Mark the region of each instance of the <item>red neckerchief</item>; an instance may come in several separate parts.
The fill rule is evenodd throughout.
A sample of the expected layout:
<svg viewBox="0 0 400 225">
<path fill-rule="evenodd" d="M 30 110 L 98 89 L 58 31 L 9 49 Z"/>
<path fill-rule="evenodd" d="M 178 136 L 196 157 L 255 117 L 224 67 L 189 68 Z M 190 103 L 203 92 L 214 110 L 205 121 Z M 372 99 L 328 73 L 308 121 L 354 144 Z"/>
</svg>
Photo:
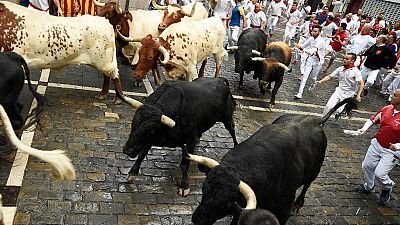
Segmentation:
<svg viewBox="0 0 400 225">
<path fill-rule="evenodd" d="M 352 20 L 351 19 L 346 18 L 347 23 L 348 23 Z"/>
<path fill-rule="evenodd" d="M 347 66 L 344 66 L 344 70 L 345 70 L 355 67 L 354 63 L 351 64 Z"/>
<path fill-rule="evenodd" d="M 360 33 L 363 27 L 364 26 L 360 26 L 358 29 L 358 33 Z"/>
<path fill-rule="evenodd" d="M 332 21 L 326 20 L 325 22 L 325 26 L 328 26 L 331 22 L 332 24 Z"/>
</svg>

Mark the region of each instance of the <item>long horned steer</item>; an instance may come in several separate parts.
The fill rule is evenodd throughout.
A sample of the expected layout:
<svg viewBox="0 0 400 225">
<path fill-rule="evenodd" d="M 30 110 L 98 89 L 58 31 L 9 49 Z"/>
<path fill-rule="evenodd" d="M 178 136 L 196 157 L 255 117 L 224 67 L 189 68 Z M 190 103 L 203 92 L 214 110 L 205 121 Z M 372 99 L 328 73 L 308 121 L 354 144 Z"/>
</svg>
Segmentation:
<svg viewBox="0 0 400 225">
<path fill-rule="evenodd" d="M 137 109 L 132 120 L 132 130 L 122 152 L 130 157 L 138 157 L 134 165 L 128 173 L 128 181 L 137 176 L 142 162 L 148 153 L 152 146 L 169 147 L 180 147 L 187 150 L 189 153 L 193 153 L 196 144 L 203 133 L 209 129 L 217 122 L 222 122 L 230 134 L 236 146 L 237 142 L 234 128 L 233 115 L 236 103 L 230 92 L 228 81 L 224 78 L 198 78 L 192 82 L 180 81 L 170 81 L 163 84 L 147 98 L 144 104 L 125 96 L 122 100 Z M 183 196 L 187 196 L 190 190 L 188 180 L 189 161 L 183 156 L 181 162 L 182 178 L 179 187 L 179 194 Z"/>
<path fill-rule="evenodd" d="M 15 134 L 10 121 L 5 110 L 1 104 L 0 107 L 0 117 L 2 121 L 6 137 L 11 143 L 21 151 L 34 156 L 50 164 L 53 170 L 53 174 L 56 178 L 64 180 L 71 180 L 75 179 L 75 170 L 72 164 L 70 159 L 66 156 L 65 157 L 64 151 L 60 150 L 46 151 L 39 150 L 28 146 L 21 142 Z"/>
<path fill-rule="evenodd" d="M 160 30 L 164 30 L 171 24 L 183 21 L 193 21 L 205 19 L 208 17 L 208 13 L 204 6 L 201 2 L 197 2 L 197 0 L 195 2 L 182 6 L 176 5 L 176 4 L 164 6 L 161 6 L 157 4 L 156 0 L 152 0 L 152 3 L 155 8 L 160 10 L 164 10 L 164 16 L 163 20 L 159 25 L 158 29 Z"/>
<path fill-rule="evenodd" d="M 198 21 L 182 22 L 173 24 L 163 31 L 159 37 L 155 39 L 152 35 L 148 35 L 141 40 L 142 45 L 139 51 L 139 61 L 134 71 L 134 75 L 138 80 L 142 80 L 150 69 L 156 69 L 157 61 L 161 57 L 161 62 L 166 70 L 169 78 L 185 77 L 189 82 L 198 77 L 196 67 L 199 62 L 203 62 L 199 72 L 199 76 L 204 76 L 204 71 L 208 55 L 213 54 L 215 60 L 216 66 L 215 76 L 217 77 L 220 71 L 222 61 L 227 58 L 227 51 L 223 48 L 223 44 L 225 37 L 225 30 L 220 18 L 217 16 Z"/>
<path fill-rule="evenodd" d="M 244 196 L 256 196 L 257 207 L 263 209 L 271 211 L 278 219 L 280 224 L 285 224 L 289 217 L 293 208 L 298 212 L 303 205 L 306 192 L 319 173 L 324 160 L 327 143 L 327 138 L 322 126 L 337 109 L 345 104 L 352 107 L 345 107 L 346 110 L 350 110 L 354 107 L 354 99 L 345 99 L 334 107 L 328 114 L 321 118 L 299 115 L 283 115 L 270 124 L 263 127 L 246 140 L 227 152 L 219 163 L 214 160 L 185 153 L 184 154 L 189 160 L 198 162 L 211 168 L 203 184 L 202 191 L 202 199 L 192 216 L 192 222 L 196 225 L 212 225 L 218 220 L 228 215 L 234 215 L 231 224 L 238 224 L 239 212 L 236 207 L 236 201 L 241 207 L 254 208 L 248 206 L 241 192 L 241 184 L 246 183 L 254 193 L 248 192 Z M 295 201 L 296 190 L 303 185 L 302 191 Z"/>
<path fill-rule="evenodd" d="M 102 72 L 104 77 L 104 81 L 102 90 L 98 96 L 99 99 L 106 99 L 109 89 L 109 84 L 110 78 L 114 80 L 116 88 L 122 92 L 122 87 L 120 83 L 116 57 L 115 36 L 113 28 L 107 20 L 100 17 L 87 15 L 76 17 L 55 17 L 43 12 L 33 9 L 29 9 L 7 1 L 0 1 L 0 10 L 1 14 L 0 29 L 0 51 L 12 51 L 21 55 L 26 61 L 30 69 L 60 68 L 68 65 L 79 64 L 86 64 L 94 67 Z"/>
<path fill-rule="evenodd" d="M 266 49 L 263 57 L 253 57 L 252 60 L 255 61 L 261 61 L 263 64 L 263 71 L 259 78 L 259 86 L 261 94 L 265 94 L 265 91 L 269 92 L 271 88 L 271 83 L 275 81 L 274 87 L 272 91 L 269 107 L 273 108 L 275 105 L 275 97 L 280 86 L 281 86 L 285 72 L 291 72 L 291 68 L 288 67 L 290 63 L 291 59 L 292 51 L 290 47 L 286 43 L 282 42 L 273 42 L 268 45 Z"/>
<path fill-rule="evenodd" d="M 207 15 L 204 15 L 205 8 L 201 3 L 197 3 L 194 7 L 189 5 L 182 7 L 175 5 L 166 6 L 159 10 L 137 10 L 123 11 L 117 2 L 111 1 L 104 3 L 94 0 L 93 3 L 100 7 L 102 7 L 97 15 L 107 18 L 114 28 L 118 30 L 123 36 L 118 36 L 117 40 L 122 48 L 122 52 L 132 65 L 136 65 L 138 63 L 139 57 L 138 51 L 141 45 L 140 40 L 150 34 L 154 37 L 158 37 L 163 30 L 159 30 L 159 25 L 165 21 L 165 26 L 163 25 L 164 29 L 171 24 L 176 23 L 182 20 L 198 20 L 207 18 Z M 155 69 L 152 72 L 157 86 L 161 85 L 161 80 Z M 167 13 L 167 9 L 170 12 L 176 12 L 174 13 Z"/>
</svg>

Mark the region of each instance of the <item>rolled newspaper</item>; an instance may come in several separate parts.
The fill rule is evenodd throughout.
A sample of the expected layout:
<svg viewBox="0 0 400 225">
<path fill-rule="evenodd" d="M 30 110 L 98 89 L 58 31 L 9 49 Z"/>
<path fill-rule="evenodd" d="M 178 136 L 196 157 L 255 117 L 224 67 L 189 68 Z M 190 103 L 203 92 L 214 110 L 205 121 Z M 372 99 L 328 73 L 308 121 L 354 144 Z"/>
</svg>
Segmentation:
<svg viewBox="0 0 400 225">
<path fill-rule="evenodd" d="M 357 130 L 346 130 L 342 131 L 346 134 L 347 134 L 355 136 L 362 135 L 360 134 L 362 133 Z"/>
</svg>

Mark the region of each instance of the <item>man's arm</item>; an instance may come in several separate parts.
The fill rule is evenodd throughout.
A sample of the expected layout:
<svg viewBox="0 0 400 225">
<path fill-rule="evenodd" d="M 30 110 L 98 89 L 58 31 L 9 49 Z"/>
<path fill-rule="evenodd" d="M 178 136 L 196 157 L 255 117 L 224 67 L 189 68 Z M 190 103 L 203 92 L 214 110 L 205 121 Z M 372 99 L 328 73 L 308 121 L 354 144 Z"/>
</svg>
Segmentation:
<svg viewBox="0 0 400 225">
<path fill-rule="evenodd" d="M 356 95 L 356 101 L 361 102 L 361 94 L 363 90 L 365 85 L 364 86 L 364 81 L 362 80 L 358 81 L 357 80 L 359 87 L 359 88 Z"/>
<path fill-rule="evenodd" d="M 63 16 L 63 12 L 62 12 L 59 0 L 54 0 L 55 5 L 57 6 L 58 12 L 58 16 Z"/>
<path fill-rule="evenodd" d="M 332 76 L 328 75 L 326 76 L 322 79 L 318 81 L 315 82 L 318 84 L 320 84 L 331 79 L 331 77 Z"/>
</svg>

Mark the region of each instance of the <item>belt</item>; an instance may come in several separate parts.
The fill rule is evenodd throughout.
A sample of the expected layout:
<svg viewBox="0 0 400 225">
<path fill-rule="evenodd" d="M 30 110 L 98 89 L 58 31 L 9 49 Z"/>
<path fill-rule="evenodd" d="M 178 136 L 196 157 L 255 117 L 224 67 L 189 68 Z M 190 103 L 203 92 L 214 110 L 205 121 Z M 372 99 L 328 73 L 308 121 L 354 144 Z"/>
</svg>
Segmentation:
<svg viewBox="0 0 400 225">
<path fill-rule="evenodd" d="M 261 28 L 261 26 L 257 26 L 250 24 L 250 27 L 253 28 Z"/>
<path fill-rule="evenodd" d="M 274 17 L 280 17 L 277 15 L 270 15 Z"/>
</svg>

